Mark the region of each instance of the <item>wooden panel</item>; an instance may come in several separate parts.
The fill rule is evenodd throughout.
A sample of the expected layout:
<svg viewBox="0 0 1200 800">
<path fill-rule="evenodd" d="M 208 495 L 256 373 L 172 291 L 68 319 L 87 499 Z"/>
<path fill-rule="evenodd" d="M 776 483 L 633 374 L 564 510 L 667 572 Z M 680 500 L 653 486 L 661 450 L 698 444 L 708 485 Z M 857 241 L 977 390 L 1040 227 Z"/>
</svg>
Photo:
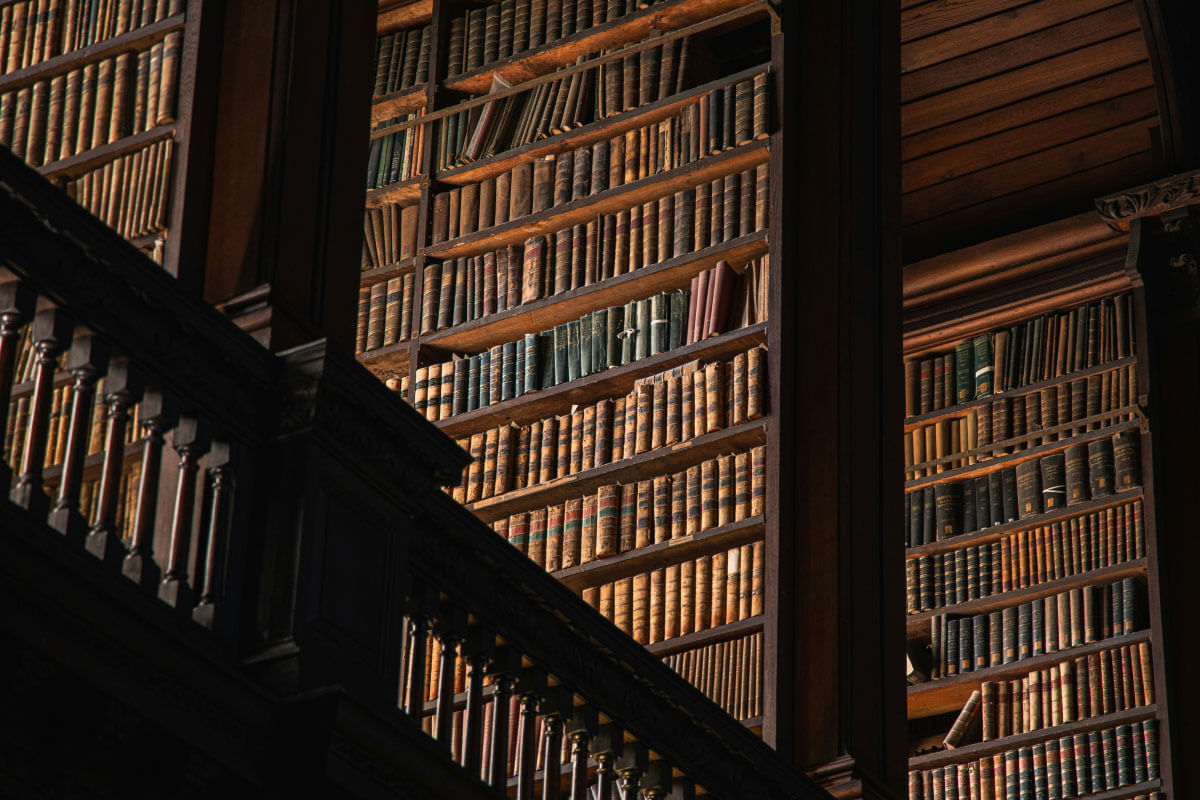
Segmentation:
<svg viewBox="0 0 1200 800">
<path fill-rule="evenodd" d="M 420 84 L 415 86 L 385 95 L 373 102 L 371 112 L 371 122 L 373 127 L 379 123 L 396 117 L 414 112 L 425 105 L 427 84 Z"/>
<path fill-rule="evenodd" d="M 901 107 L 901 127 L 906 135 L 923 131 L 1012 103 L 1037 93 L 1055 89 L 1145 60 L 1145 44 L 1140 32 L 1132 32 L 999 75 L 907 104 Z"/>
<path fill-rule="evenodd" d="M 973 52 L 988 44 L 1008 41 L 1116 5 L 1125 0 L 1041 0 L 944 31 L 904 46 L 901 50 L 901 70 L 905 73 L 920 69 Z"/>
<path fill-rule="evenodd" d="M 1031 155 L 1043 150 L 1083 139 L 1094 132 L 1153 118 L 1157 111 L 1156 95 L 1151 87 L 1142 90 L 980 139 L 906 163 L 902 173 L 902 190 L 907 193 L 988 168 L 1002 159 L 1009 160 Z"/>
<path fill-rule="evenodd" d="M 907 42 L 972 22 L 991 15 L 1017 8 L 1027 4 L 1030 0 L 932 0 L 925 2 L 910 0 L 901 0 L 901 42 Z"/>
<path fill-rule="evenodd" d="M 962 57 L 904 75 L 901 79 L 901 101 L 906 103 L 915 99 L 969 84 L 1025 66 L 1037 63 L 1078 48 L 1103 42 L 1121 34 L 1133 32 L 1140 38 L 1137 13 L 1129 2 L 1007 42 L 973 52 Z M 1145 54 L 1145 46 L 1143 41 L 1141 49 Z"/>
<path fill-rule="evenodd" d="M 1017 193 L 996 198 L 905 226 L 905 259 L 917 259 L 952 250 L 1013 230 L 1086 210 L 1091 207 L 1091 198 L 1117 187 L 1135 185 L 1145 181 L 1154 165 L 1152 153 L 1146 150 L 1094 168 L 1073 173 Z"/>
<path fill-rule="evenodd" d="M 1126 156 L 1146 150 L 1150 144 L 1148 130 L 1153 120 L 1148 119 L 1125 125 L 1090 137 L 1044 150 L 1032 155 L 906 194 L 903 201 L 903 216 L 906 223 L 928 219 L 948 210 L 969 205 L 1038 185 L 1046 180 L 1109 163 Z"/>
<path fill-rule="evenodd" d="M 1148 62 L 1142 61 L 1130 66 L 1057 89 L 1038 94 L 1023 100 L 920 133 L 905 136 L 901 142 L 902 159 L 907 161 L 1005 130 L 1034 122 L 1142 89 L 1153 87 L 1153 76 Z"/>
</svg>

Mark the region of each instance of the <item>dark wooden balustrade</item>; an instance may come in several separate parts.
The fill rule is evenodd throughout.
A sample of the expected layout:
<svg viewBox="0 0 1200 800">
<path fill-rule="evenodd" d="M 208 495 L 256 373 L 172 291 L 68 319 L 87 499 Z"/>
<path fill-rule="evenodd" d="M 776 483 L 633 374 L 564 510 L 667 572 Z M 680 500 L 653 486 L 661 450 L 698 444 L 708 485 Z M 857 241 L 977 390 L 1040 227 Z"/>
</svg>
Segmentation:
<svg viewBox="0 0 1200 800">
<path fill-rule="evenodd" d="M 828 798 L 744 727 L 499 537 L 441 490 L 459 476 L 468 456 L 346 355 L 323 340 L 274 356 L 204 303 L 183 295 L 170 277 L 6 152 L 0 153 L 0 431 L 6 431 L 0 502 L 0 634 L 46 651 L 231 773 L 226 785 L 308 793 L 316 786 L 337 786 L 338 795 L 525 799 Z M 83 628 L 56 614 L 61 605 L 83 621 Z"/>
</svg>

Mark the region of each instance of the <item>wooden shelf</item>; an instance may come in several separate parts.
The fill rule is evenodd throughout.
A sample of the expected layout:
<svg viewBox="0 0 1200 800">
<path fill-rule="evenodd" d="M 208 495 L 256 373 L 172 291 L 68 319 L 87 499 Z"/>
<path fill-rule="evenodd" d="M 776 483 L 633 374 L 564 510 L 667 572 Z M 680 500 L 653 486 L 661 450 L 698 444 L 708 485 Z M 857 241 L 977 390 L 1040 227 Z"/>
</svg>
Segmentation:
<svg viewBox="0 0 1200 800">
<path fill-rule="evenodd" d="M 932 422 L 963 416 L 970 410 L 989 404 L 995 400 L 1015 397 L 1034 393 L 1050 387 L 1057 386 L 1094 375 L 1116 370 L 1138 363 L 1135 355 L 1086 369 L 1055 377 L 1047 380 L 1000 392 L 981 398 L 906 418 L 904 428 L 906 433 Z"/>
<path fill-rule="evenodd" d="M 599 141 L 609 140 L 628 131 L 643 127 L 672 116 L 685 106 L 697 101 L 700 96 L 714 89 L 745 80 L 769 69 L 767 64 L 763 64 L 705 83 L 663 99 L 530 143 L 472 162 L 437 172 L 434 177 L 438 181 L 453 185 L 461 185 L 482 181 L 508 171 L 518 164 L 545 156 L 585 147 Z"/>
<path fill-rule="evenodd" d="M 452 258 L 480 254 L 512 244 L 520 244 L 530 237 L 560 230 L 595 219 L 598 215 L 617 212 L 731 173 L 745 171 L 769 159 L 768 139 L 760 139 L 701 159 L 673 170 L 665 171 L 498 225 L 426 247 L 424 252 L 431 257 Z"/>
<path fill-rule="evenodd" d="M 428 83 L 421 83 L 408 88 L 400 90 L 380 96 L 372 101 L 371 112 L 371 127 L 400 115 L 413 113 L 426 105 Z"/>
<path fill-rule="evenodd" d="M 1143 487 L 1139 486 L 1112 495 L 1069 506 L 1049 512 L 1009 522 L 927 544 L 905 548 L 906 559 L 938 554 L 996 541 L 1006 534 L 1028 528 L 1041 527 L 1051 523 L 1063 521 L 1115 506 L 1124 504 L 1143 497 Z"/>
<path fill-rule="evenodd" d="M 907 690 L 908 719 L 928 717 L 961 709 L 965 704 L 974 690 L 984 681 L 1009 680 L 1021 677 L 1034 670 L 1043 669 L 1060 662 L 1151 640 L 1150 630 L 1136 632 L 1001 665 L 909 686 Z"/>
<path fill-rule="evenodd" d="M 431 23 L 433 8 L 433 0 L 414 0 L 407 2 L 387 4 L 381 1 L 377 17 L 377 37 L 396 30 L 411 28 Z"/>
<path fill-rule="evenodd" d="M 1011 437 L 910 465 L 905 472 L 921 470 L 926 472 L 935 469 L 937 465 L 974 458 L 976 462 L 948 469 L 918 478 L 906 478 L 906 486 L 914 481 L 937 477 L 953 469 L 964 469 L 984 466 L 997 459 L 1021 454 L 1033 447 L 1065 442 L 1069 446 L 1076 437 L 1086 435 L 1089 429 L 1096 430 L 1136 421 L 1142 413 L 1137 405 L 1127 405 L 1056 425 L 1048 428 L 1041 428 Z M 1010 449 L 1014 452 L 995 456 L 996 449 Z M 1039 445 L 1033 443 L 1039 439 L 1044 441 Z M 1076 433 L 1081 428 L 1085 433 Z"/>
<path fill-rule="evenodd" d="M 617 555 L 574 566 L 552 573 L 555 578 L 577 593 L 590 586 L 598 585 L 725 549 L 734 547 L 761 539 L 764 531 L 764 516 L 758 515 L 723 526 L 624 552 Z"/>
<path fill-rule="evenodd" d="M 376 268 L 360 271 L 360 286 L 368 286 L 381 281 L 407 274 L 415 270 L 415 257 L 410 257 L 401 261 Z"/>
<path fill-rule="evenodd" d="M 1084 720 L 1041 729 L 1030 732 L 963 746 L 953 749 L 917 756 L 909 759 L 909 770 L 936 768 L 950 764 L 971 762 L 982 757 L 1080 733 L 1142 721 L 1156 716 L 1156 705 L 1149 705 L 1133 709 L 1089 718 Z"/>
<path fill-rule="evenodd" d="M 714 627 L 647 645 L 647 650 L 660 657 L 714 643 L 736 638 L 762 630 L 764 617 L 761 615 Z"/>
<path fill-rule="evenodd" d="M 645 452 L 578 473 L 478 501 L 468 506 L 475 515 L 488 523 L 522 511 L 553 505 L 594 491 L 603 485 L 643 480 L 649 476 L 677 472 L 705 460 L 734 451 L 743 450 L 765 442 L 766 418 L 747 422 L 662 448 Z"/>
<path fill-rule="evenodd" d="M 578 58 L 619 47 L 645 38 L 653 32 L 669 32 L 732 10 L 754 4 L 757 0 L 668 0 L 645 9 L 587 29 L 533 49 L 522 51 L 510 57 L 493 62 L 483 67 L 444 80 L 443 86 L 454 91 L 477 95 L 486 93 L 491 87 L 493 74 L 498 74 L 510 84 L 516 84 L 574 63 Z"/>
<path fill-rule="evenodd" d="M 1089 431 L 1056 441 L 1047 443 L 1009 454 L 905 482 L 906 491 L 948 481 L 954 481 L 969 477 L 977 477 L 1018 465 L 1023 462 L 1038 458 L 1064 450 L 1071 446 L 1109 437 L 1126 430 L 1139 428 L 1142 422 L 1137 418 Z M 1122 409 L 1110 413 L 1115 415 L 1126 410 Z M 1085 422 L 1080 421 L 1067 427 L 1072 427 Z"/>
<path fill-rule="evenodd" d="M 1086 585 L 1112 583 L 1131 576 L 1144 576 L 1147 571 L 1147 559 L 1142 558 L 1050 581 L 1026 588 L 1013 590 L 910 615 L 907 619 L 908 641 L 925 641 L 928 637 L 930 619 L 940 614 L 961 615 L 972 615 L 990 612 Z"/>
<path fill-rule="evenodd" d="M 169 123 L 135 134 L 130 135 L 104 145 L 38 167 L 38 172 L 49 179 L 62 178 L 72 179 L 120 156 L 139 150 L 159 140 L 171 138 L 175 135 L 175 123 Z"/>
<path fill-rule="evenodd" d="M 422 189 L 426 182 L 424 175 L 416 175 L 408 179 L 366 191 L 366 208 L 376 208 L 391 204 L 412 204 L 419 201 Z"/>
<path fill-rule="evenodd" d="M 381 378 L 393 377 L 399 374 L 407 374 L 409 362 L 409 353 L 411 340 L 405 340 L 384 347 L 359 353 L 356 357 L 359 362 Z"/>
<path fill-rule="evenodd" d="M 145 49 L 161 40 L 170 33 L 184 29 L 185 15 L 181 13 L 79 49 L 59 55 L 45 61 L 0 77 L 0 94 L 20 89 L 38 82 L 70 71 L 85 64 L 98 61 L 124 53 Z"/>
<path fill-rule="evenodd" d="M 664 292 L 687 287 L 694 276 L 723 260 L 730 261 L 736 268 L 767 251 L 766 232 L 757 232 L 749 235 L 533 302 L 486 316 L 422 337 L 422 342 L 449 351 L 480 351 L 490 346 L 515 340 L 529 330 L 548 330 L 559 324 L 578 319 L 582 313 L 625 303 Z"/>
<path fill-rule="evenodd" d="M 550 416 L 572 406 L 593 403 L 601 399 L 627 393 L 637 379 L 664 371 L 693 360 L 713 361 L 726 358 L 766 342 L 766 322 L 749 326 L 666 352 L 533 393 L 441 420 L 435 423 L 447 436 L 456 437 L 511 422 L 522 424 Z M 375 369 L 374 365 L 360 357 L 365 366 Z"/>
</svg>

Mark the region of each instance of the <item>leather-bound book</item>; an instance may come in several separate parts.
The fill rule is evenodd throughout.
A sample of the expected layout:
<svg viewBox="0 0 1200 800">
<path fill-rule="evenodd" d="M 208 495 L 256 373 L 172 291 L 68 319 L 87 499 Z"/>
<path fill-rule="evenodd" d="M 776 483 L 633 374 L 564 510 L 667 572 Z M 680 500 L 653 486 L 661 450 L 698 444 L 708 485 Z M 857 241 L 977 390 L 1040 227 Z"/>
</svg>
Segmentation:
<svg viewBox="0 0 1200 800">
<path fill-rule="evenodd" d="M 546 538 L 548 518 L 546 508 L 539 508 L 531 511 L 527 555 L 532 561 L 540 567 L 545 568 L 546 562 Z"/>
<path fill-rule="evenodd" d="M 561 503 L 546 508 L 547 519 L 546 528 L 546 554 L 544 566 L 547 572 L 555 572 L 562 568 L 563 531 L 564 523 L 564 507 Z"/>
</svg>

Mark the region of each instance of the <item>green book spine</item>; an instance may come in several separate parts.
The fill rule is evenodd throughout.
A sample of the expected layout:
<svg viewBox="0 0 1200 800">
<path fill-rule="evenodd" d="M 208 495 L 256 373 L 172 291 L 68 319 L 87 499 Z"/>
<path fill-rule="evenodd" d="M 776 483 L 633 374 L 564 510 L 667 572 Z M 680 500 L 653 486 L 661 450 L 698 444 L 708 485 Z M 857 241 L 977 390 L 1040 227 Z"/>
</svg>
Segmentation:
<svg viewBox="0 0 1200 800">
<path fill-rule="evenodd" d="M 553 330 L 554 376 L 550 386 L 566 383 L 569 379 L 569 357 L 568 324 L 560 324 Z"/>
<path fill-rule="evenodd" d="M 975 386 L 974 347 L 972 341 L 963 341 L 956 344 L 954 353 L 955 363 L 955 375 L 956 401 L 961 404 L 973 399 Z"/>
<path fill-rule="evenodd" d="M 566 324 L 567 330 L 567 380 L 575 380 L 582 376 L 581 343 L 581 325 L 579 321 L 573 321 Z"/>
</svg>

